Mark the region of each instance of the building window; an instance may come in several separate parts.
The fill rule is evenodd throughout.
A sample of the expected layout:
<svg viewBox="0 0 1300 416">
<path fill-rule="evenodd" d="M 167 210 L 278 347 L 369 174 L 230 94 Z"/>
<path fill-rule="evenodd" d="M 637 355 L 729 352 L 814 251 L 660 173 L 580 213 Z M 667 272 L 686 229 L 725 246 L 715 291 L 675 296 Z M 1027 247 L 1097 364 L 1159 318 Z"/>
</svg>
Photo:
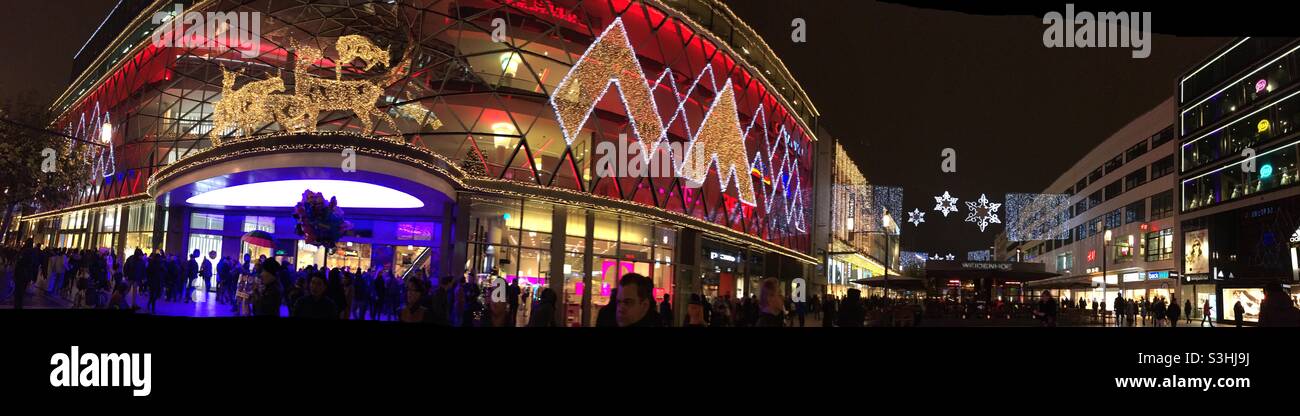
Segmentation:
<svg viewBox="0 0 1300 416">
<path fill-rule="evenodd" d="M 1151 137 L 1151 148 L 1154 149 L 1167 142 L 1175 138 L 1175 130 L 1173 125 L 1170 125 L 1160 132 Z"/>
<path fill-rule="evenodd" d="M 1120 195 L 1124 192 L 1123 183 L 1121 180 L 1118 179 L 1105 187 L 1105 199 L 1110 200 Z"/>
<path fill-rule="evenodd" d="M 224 225 L 224 218 L 222 214 L 192 213 L 191 216 L 190 229 L 208 230 L 222 230 Z"/>
<path fill-rule="evenodd" d="M 1102 167 L 1098 167 L 1098 168 L 1089 174 L 1088 181 L 1090 183 L 1095 183 L 1101 179 L 1103 175 L 1103 171 Z"/>
<path fill-rule="evenodd" d="M 1105 229 L 1112 229 L 1117 228 L 1122 225 L 1121 220 L 1121 212 L 1120 208 L 1106 214 L 1104 221 Z"/>
<path fill-rule="evenodd" d="M 1077 203 L 1075 204 L 1071 218 L 1082 214 L 1087 211 L 1088 207 L 1087 199 L 1082 199 Z"/>
<path fill-rule="evenodd" d="M 1126 161 L 1132 161 L 1144 154 L 1148 151 L 1148 141 L 1145 139 L 1140 142 L 1127 150 L 1125 154 Z"/>
<path fill-rule="evenodd" d="M 1174 172 L 1175 165 L 1175 160 L 1173 155 L 1170 155 L 1151 164 L 1151 179 L 1154 180 Z"/>
<path fill-rule="evenodd" d="M 275 231 L 274 217 L 254 216 L 246 216 L 244 219 L 242 231 L 245 232 L 256 230 L 264 231 L 270 233 L 274 233 Z"/>
<path fill-rule="evenodd" d="M 1074 188 L 1074 193 L 1082 193 L 1085 189 L 1089 183 L 1087 177 L 1080 179 L 1076 184 Z"/>
<path fill-rule="evenodd" d="M 1166 191 L 1151 197 L 1151 207 L 1150 212 L 1152 220 L 1164 218 L 1172 214 L 1174 207 L 1174 203 L 1172 190 Z"/>
<path fill-rule="evenodd" d="M 1099 206 L 1103 200 L 1103 195 L 1102 190 L 1098 190 L 1089 196 L 1088 201 L 1088 207 L 1091 208 Z"/>
<path fill-rule="evenodd" d="M 1104 173 L 1108 174 L 1112 173 L 1124 164 L 1124 154 L 1119 154 L 1109 161 L 1104 164 Z"/>
<path fill-rule="evenodd" d="M 1091 227 L 1089 227 L 1088 234 L 1090 237 L 1095 235 L 1099 233 L 1103 229 L 1104 223 L 1104 217 L 1096 217 L 1091 223 Z"/>
<path fill-rule="evenodd" d="M 1125 224 L 1144 221 L 1146 220 L 1146 200 L 1142 199 L 1131 204 L 1125 207 Z"/>
<path fill-rule="evenodd" d="M 1125 177 L 1125 190 L 1131 190 L 1147 182 L 1147 166 L 1142 166 Z"/>
<path fill-rule="evenodd" d="M 1146 261 L 1153 261 L 1168 260 L 1172 258 L 1173 244 L 1173 240 L 1172 229 L 1166 229 L 1145 234 L 1145 245 Z"/>
</svg>

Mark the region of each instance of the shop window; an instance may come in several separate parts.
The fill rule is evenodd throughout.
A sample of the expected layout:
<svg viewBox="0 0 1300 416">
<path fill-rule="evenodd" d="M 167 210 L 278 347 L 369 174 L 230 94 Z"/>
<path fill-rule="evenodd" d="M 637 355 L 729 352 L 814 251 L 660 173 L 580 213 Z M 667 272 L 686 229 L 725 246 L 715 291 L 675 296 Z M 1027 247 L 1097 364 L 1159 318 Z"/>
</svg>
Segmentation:
<svg viewBox="0 0 1300 416">
<path fill-rule="evenodd" d="M 198 230 L 215 230 L 219 231 L 223 229 L 224 225 L 224 216 L 221 214 L 197 213 L 192 213 L 191 215 L 190 228 Z"/>
<path fill-rule="evenodd" d="M 1168 260 L 1172 258 L 1173 246 L 1173 240 L 1172 229 L 1165 229 L 1159 231 L 1146 233 L 1145 238 L 1145 260 L 1149 262 L 1155 261 Z"/>
<path fill-rule="evenodd" d="M 397 224 L 395 235 L 397 240 L 410 241 L 429 241 L 433 240 L 433 235 L 437 226 L 431 222 L 403 222 Z"/>
<path fill-rule="evenodd" d="M 268 216 L 245 216 L 242 228 L 242 232 L 248 232 L 256 230 L 264 231 L 270 233 L 275 233 L 275 218 Z"/>
</svg>

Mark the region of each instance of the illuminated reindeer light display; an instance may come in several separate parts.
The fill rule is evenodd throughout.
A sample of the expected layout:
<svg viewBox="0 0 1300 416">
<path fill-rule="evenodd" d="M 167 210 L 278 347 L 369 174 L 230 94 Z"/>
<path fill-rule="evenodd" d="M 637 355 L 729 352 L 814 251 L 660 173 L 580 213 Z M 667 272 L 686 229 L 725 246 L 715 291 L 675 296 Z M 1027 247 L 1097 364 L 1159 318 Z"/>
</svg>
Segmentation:
<svg viewBox="0 0 1300 416">
<path fill-rule="evenodd" d="M 358 35 L 346 35 L 337 39 L 335 47 L 339 56 L 336 67 L 336 80 L 340 80 L 343 66 L 351 63 L 357 59 L 362 59 L 366 64 L 362 71 L 369 71 L 377 65 L 387 66 L 390 59 L 389 52 L 374 45 L 365 37 Z"/>
<path fill-rule="evenodd" d="M 385 121 L 401 135 L 400 128 L 392 117 L 377 108 L 377 104 L 384 95 L 385 88 L 403 77 L 410 65 L 415 45 L 412 39 L 403 55 L 403 60 L 381 76 L 373 79 L 341 80 L 341 69 L 336 67 L 336 79 L 319 78 L 309 74 L 312 66 L 324 58 L 321 49 L 299 44 L 291 38 L 290 47 L 295 51 L 293 93 L 285 93 L 287 85 L 281 73 L 272 78 L 250 82 L 236 90 L 235 81 L 244 71 L 231 72 L 222 66 L 222 97 L 215 105 L 213 118 L 214 128 L 214 144 L 219 144 L 219 137 L 230 128 L 239 128 L 244 135 L 252 135 L 263 126 L 276 122 L 286 131 L 299 132 L 316 132 L 320 111 L 351 111 L 360 121 L 364 131 L 368 133 L 375 127 L 374 118 Z M 377 65 L 388 67 L 388 51 L 379 48 L 362 36 L 349 35 L 337 39 L 336 48 L 340 54 L 339 66 L 350 64 L 357 59 L 363 59 L 367 70 Z M 410 117 L 413 112 L 406 108 L 398 108 L 399 114 Z"/>
</svg>

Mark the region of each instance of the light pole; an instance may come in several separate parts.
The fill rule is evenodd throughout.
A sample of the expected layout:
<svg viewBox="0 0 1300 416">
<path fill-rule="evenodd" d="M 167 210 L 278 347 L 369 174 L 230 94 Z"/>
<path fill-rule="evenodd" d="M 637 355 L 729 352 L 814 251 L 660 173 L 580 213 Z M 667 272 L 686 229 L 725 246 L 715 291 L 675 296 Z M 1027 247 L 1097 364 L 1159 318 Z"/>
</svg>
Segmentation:
<svg viewBox="0 0 1300 416">
<path fill-rule="evenodd" d="M 1102 296 L 1102 304 L 1105 304 L 1108 295 L 1107 292 L 1108 288 L 1107 277 L 1107 253 L 1112 237 L 1112 230 L 1106 230 L 1103 235 L 1102 254 L 1102 258 L 1101 279 L 1103 291 Z M 1117 326 L 1119 322 L 1119 312 L 1117 304 L 1112 304 L 1112 308 L 1115 312 L 1115 315 Z M 1122 290 L 1120 292 L 1122 295 Z"/>
<path fill-rule="evenodd" d="M 888 211 L 886 210 L 882 216 L 882 221 L 884 228 L 882 232 L 885 236 L 885 254 L 884 277 L 884 297 L 888 300 L 889 280 L 889 271 L 891 252 L 890 235 L 889 230 L 892 226 L 893 220 Z"/>
</svg>

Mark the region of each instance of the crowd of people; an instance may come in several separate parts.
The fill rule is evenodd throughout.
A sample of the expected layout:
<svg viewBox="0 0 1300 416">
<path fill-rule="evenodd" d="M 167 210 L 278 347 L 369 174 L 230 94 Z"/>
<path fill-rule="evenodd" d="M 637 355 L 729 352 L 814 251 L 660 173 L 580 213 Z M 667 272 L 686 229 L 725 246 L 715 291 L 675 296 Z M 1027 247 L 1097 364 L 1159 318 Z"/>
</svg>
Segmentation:
<svg viewBox="0 0 1300 416">
<path fill-rule="evenodd" d="M 1056 300 L 1049 291 L 1043 291 L 1034 314 L 1046 326 L 1055 326 L 1060 309 L 1088 310 L 1099 321 L 1113 315 L 1115 326 L 1128 326 L 1149 325 L 1155 327 L 1177 327 L 1179 321 L 1183 320 L 1185 325 L 1190 325 L 1194 319 L 1194 304 L 1189 300 L 1185 300 L 1180 304 L 1176 297 L 1165 298 L 1159 295 L 1152 297 L 1128 298 L 1118 295 L 1113 299 L 1113 309 L 1108 309 L 1107 302 L 1092 299 L 1090 303 L 1084 298 Z M 1264 288 L 1265 298 L 1260 307 L 1259 326 L 1300 326 L 1300 310 L 1279 283 L 1270 283 Z M 1213 306 L 1206 300 L 1198 307 L 1201 317 L 1198 322 L 1200 326 L 1213 326 Z M 1233 307 L 1233 322 L 1238 328 L 1243 325 L 1244 306 L 1238 300 Z"/>
<path fill-rule="evenodd" d="M 158 299 L 181 303 L 214 301 L 230 308 L 231 314 L 318 319 L 391 320 L 450 326 L 548 327 L 561 325 L 558 294 L 548 287 L 537 291 L 521 289 L 518 278 L 498 288 L 504 281 L 495 269 L 484 279 L 469 275 L 434 278 L 417 268 L 399 278 L 392 270 L 373 266 L 364 271 L 343 267 L 328 268 L 311 265 L 299 270 L 287 260 L 224 256 L 195 250 L 183 256 L 157 249 L 148 255 L 138 248 L 125 259 L 117 259 L 110 250 L 78 250 L 42 247 L 29 239 L 20 247 L 0 247 L 0 299 L 11 298 L 15 309 L 23 309 L 27 292 L 38 292 L 68 300 L 75 307 L 157 312 Z M 621 277 L 607 304 L 598 308 L 595 326 L 776 327 L 806 325 L 808 314 L 817 317 L 823 327 L 861 327 L 872 323 L 889 326 L 902 316 L 912 325 L 928 310 L 937 313 L 953 308 L 963 316 L 1010 317 L 1029 309 L 1028 305 L 996 303 L 979 309 L 972 302 L 916 306 L 896 299 L 863 298 L 857 289 L 849 289 L 844 297 L 814 295 L 808 302 L 798 302 L 781 294 L 779 279 L 762 279 L 758 293 L 743 297 L 688 295 L 684 320 L 675 321 L 672 296 L 654 299 L 652 279 L 633 273 Z M 1132 326 L 1149 321 L 1152 326 L 1177 326 L 1179 319 L 1191 324 L 1193 303 L 1165 297 L 1130 299 L 1114 298 L 1116 326 Z M 1259 319 L 1260 326 L 1300 326 L 1300 312 L 1278 283 L 1266 287 Z M 1046 326 L 1055 326 L 1061 309 L 1090 309 L 1100 317 L 1107 304 L 1096 299 L 1056 299 L 1046 290 L 1030 312 Z M 1212 308 L 1208 301 L 1200 305 L 1202 325 L 1211 324 Z M 1235 320 L 1240 327 L 1244 307 L 1234 304 Z"/>
</svg>

